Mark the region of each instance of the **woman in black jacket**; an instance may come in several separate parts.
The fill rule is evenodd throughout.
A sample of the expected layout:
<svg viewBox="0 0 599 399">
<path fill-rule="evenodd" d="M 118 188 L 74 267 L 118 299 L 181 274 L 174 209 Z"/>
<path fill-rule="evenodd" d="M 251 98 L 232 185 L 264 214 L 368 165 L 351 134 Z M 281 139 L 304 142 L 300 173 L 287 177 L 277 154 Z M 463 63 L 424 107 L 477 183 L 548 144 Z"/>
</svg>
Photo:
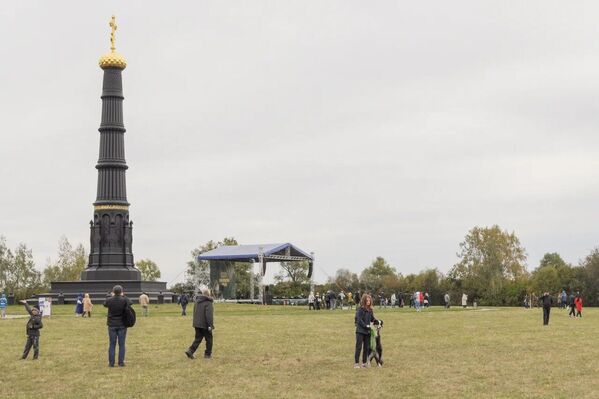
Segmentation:
<svg viewBox="0 0 599 399">
<path fill-rule="evenodd" d="M 371 324 L 376 320 L 373 313 L 372 300 L 371 296 L 367 294 L 364 294 L 361 299 L 360 304 L 355 316 L 356 335 L 355 356 L 355 363 L 354 368 L 360 368 L 359 359 L 360 352 L 362 349 L 362 367 L 364 368 L 368 367 L 367 358 L 370 346 L 370 332 Z"/>
</svg>

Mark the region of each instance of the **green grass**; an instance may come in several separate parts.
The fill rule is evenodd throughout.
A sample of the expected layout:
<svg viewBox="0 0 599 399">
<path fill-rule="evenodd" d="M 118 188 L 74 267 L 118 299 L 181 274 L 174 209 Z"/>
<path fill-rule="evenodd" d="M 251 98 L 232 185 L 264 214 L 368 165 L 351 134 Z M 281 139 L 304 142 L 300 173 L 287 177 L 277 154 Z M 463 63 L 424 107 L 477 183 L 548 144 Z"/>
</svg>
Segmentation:
<svg viewBox="0 0 599 399">
<path fill-rule="evenodd" d="M 550 327 L 542 327 L 542 311 L 506 308 L 470 310 L 434 308 L 419 314 L 409 309 L 375 309 L 375 315 L 385 321 L 383 336 L 385 367 L 353 370 L 354 327 L 352 310 L 310 312 L 303 308 L 216 304 L 213 360 L 188 360 L 183 353 L 193 340 L 191 317 L 181 317 L 176 305 L 152 306 L 150 318 L 138 318 L 138 324 L 127 333 L 127 367 L 108 369 L 107 364 L 107 338 L 105 310 L 96 304 L 92 319 L 74 318 L 72 306 L 53 306 L 54 317 L 44 320 L 38 361 L 19 359 L 25 340 L 25 319 L 0 320 L 0 398 L 186 398 L 212 397 L 217 398 L 353 398 L 370 396 L 378 398 L 433 397 L 477 398 L 551 397 L 562 398 L 599 396 L 599 343 L 599 309 L 585 309 L 583 319 L 569 319 L 565 311 L 553 308 Z M 9 314 L 25 314 L 23 307 L 9 307 Z M 204 347 L 203 343 L 197 353 L 201 356 Z"/>
</svg>

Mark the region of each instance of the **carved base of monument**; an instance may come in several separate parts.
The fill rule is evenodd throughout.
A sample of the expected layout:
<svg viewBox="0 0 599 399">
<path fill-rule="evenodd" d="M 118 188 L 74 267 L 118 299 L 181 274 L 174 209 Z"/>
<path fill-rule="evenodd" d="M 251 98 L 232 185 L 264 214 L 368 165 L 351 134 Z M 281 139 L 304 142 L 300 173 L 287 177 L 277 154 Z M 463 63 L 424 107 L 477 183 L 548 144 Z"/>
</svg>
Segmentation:
<svg viewBox="0 0 599 399">
<path fill-rule="evenodd" d="M 101 306 L 103 302 L 110 293 L 115 285 L 121 285 L 126 296 L 130 298 L 133 302 L 137 303 L 138 299 L 142 292 L 146 292 L 150 298 L 152 303 L 158 303 L 161 295 L 165 303 L 170 303 L 174 294 L 167 291 L 166 282 L 154 282 L 135 280 L 83 280 L 81 281 L 73 281 L 51 282 L 51 293 L 40 294 L 37 296 L 53 297 L 53 300 L 58 300 L 58 296 L 62 293 L 65 303 L 74 304 L 78 295 L 88 293 L 94 304 Z"/>
<path fill-rule="evenodd" d="M 106 280 L 126 280 L 141 281 L 141 273 L 137 268 L 124 266 L 110 267 L 106 267 L 90 267 L 84 270 L 81 274 L 81 280 L 85 281 Z"/>
</svg>

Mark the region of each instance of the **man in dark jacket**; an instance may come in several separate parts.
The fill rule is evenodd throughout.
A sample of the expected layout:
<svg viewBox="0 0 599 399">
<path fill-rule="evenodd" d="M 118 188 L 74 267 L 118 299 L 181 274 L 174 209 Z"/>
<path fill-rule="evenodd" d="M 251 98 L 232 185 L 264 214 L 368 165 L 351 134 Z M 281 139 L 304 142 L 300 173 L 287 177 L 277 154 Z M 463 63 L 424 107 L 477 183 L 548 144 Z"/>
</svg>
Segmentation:
<svg viewBox="0 0 599 399">
<path fill-rule="evenodd" d="M 39 351 L 39 344 L 40 330 L 43 326 L 42 321 L 42 317 L 38 308 L 37 307 L 31 308 L 25 300 L 20 301 L 25 307 L 30 316 L 26 326 L 27 341 L 23 352 L 22 359 L 26 359 L 32 346 L 34 350 L 33 359 L 34 360 L 38 359 Z"/>
<path fill-rule="evenodd" d="M 181 306 L 182 310 L 182 316 L 186 316 L 186 308 L 189 302 L 189 298 L 186 293 L 183 293 L 180 297 L 178 302 Z"/>
<path fill-rule="evenodd" d="M 202 294 L 197 296 L 194 303 L 193 326 L 195 329 L 195 338 L 192 344 L 185 353 L 189 359 L 195 359 L 194 354 L 200 344 L 205 337 L 206 340 L 206 348 L 204 354 L 204 359 L 211 359 L 213 340 L 212 332 L 214 328 L 213 315 L 213 299 L 210 295 L 210 290 L 206 287 L 201 290 Z"/>
<path fill-rule="evenodd" d="M 548 325 L 549 323 L 550 311 L 554 301 L 553 297 L 547 292 L 545 292 L 541 298 L 541 302 L 543 307 L 543 325 Z"/>
<path fill-rule="evenodd" d="M 125 367 L 125 345 L 127 330 L 123 321 L 123 317 L 126 307 L 132 305 L 131 300 L 124 295 L 122 286 L 116 284 L 113 288 L 111 296 L 104 301 L 104 307 L 108 308 L 107 321 L 109 340 L 109 351 L 108 353 L 109 367 L 114 367 L 115 359 L 115 352 L 117 341 L 119 346 L 118 361 L 118 367 Z"/>
</svg>

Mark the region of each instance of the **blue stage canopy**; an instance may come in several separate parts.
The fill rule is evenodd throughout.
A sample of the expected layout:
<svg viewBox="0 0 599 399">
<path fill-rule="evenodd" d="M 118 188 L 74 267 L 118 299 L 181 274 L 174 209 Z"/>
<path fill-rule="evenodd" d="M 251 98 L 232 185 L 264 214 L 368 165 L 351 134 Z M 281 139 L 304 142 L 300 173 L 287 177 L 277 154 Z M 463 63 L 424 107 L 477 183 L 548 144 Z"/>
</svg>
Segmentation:
<svg viewBox="0 0 599 399">
<path fill-rule="evenodd" d="M 215 260 L 242 262 L 274 262 L 297 261 L 307 260 L 313 262 L 313 256 L 293 245 L 289 243 L 280 243 L 277 244 L 241 245 L 224 245 L 210 251 L 203 253 L 196 258 L 199 260 L 217 261 Z"/>
</svg>

